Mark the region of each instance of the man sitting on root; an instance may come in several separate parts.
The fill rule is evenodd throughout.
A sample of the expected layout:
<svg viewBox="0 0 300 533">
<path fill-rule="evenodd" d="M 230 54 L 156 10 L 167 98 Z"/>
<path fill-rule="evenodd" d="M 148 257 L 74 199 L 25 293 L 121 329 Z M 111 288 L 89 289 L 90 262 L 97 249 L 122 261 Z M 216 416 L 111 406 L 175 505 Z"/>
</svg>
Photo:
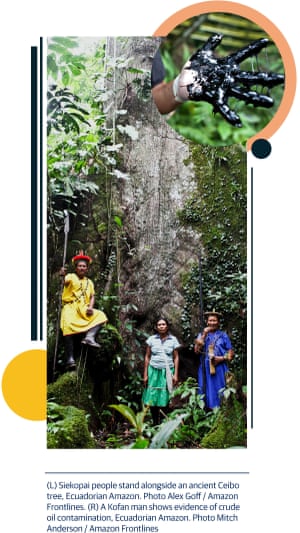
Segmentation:
<svg viewBox="0 0 300 533">
<path fill-rule="evenodd" d="M 95 348 L 101 347 L 96 341 L 96 336 L 101 326 L 107 322 L 107 317 L 103 312 L 94 308 L 95 295 L 93 281 L 87 277 L 88 268 L 92 260 L 80 250 L 79 254 L 72 258 L 72 262 L 75 267 L 75 273 L 67 274 L 64 266 L 60 271 L 60 275 L 64 277 L 64 284 L 62 296 L 62 308 L 60 325 L 63 335 L 67 360 L 66 365 L 68 369 L 73 369 L 77 366 L 74 357 L 74 334 L 85 333 L 82 343 Z"/>
</svg>

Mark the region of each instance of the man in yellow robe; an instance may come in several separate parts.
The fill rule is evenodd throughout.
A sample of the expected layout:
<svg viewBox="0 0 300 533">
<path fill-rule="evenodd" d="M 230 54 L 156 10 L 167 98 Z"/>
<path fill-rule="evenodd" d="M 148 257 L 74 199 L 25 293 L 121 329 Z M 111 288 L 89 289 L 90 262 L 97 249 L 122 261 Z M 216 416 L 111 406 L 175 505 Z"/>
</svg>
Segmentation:
<svg viewBox="0 0 300 533">
<path fill-rule="evenodd" d="M 60 326 L 63 334 L 67 359 L 66 365 L 68 369 L 75 368 L 74 347 L 73 336 L 76 334 L 85 333 L 82 343 L 95 348 L 101 347 L 96 341 L 96 336 L 101 326 L 107 322 L 107 317 L 103 312 L 94 308 L 95 294 L 93 281 L 87 277 L 88 268 L 91 261 L 90 257 L 81 252 L 71 260 L 75 266 L 75 273 L 67 274 L 64 267 L 60 270 L 60 275 L 64 277 L 64 283 L 62 297 L 62 306 Z"/>
</svg>

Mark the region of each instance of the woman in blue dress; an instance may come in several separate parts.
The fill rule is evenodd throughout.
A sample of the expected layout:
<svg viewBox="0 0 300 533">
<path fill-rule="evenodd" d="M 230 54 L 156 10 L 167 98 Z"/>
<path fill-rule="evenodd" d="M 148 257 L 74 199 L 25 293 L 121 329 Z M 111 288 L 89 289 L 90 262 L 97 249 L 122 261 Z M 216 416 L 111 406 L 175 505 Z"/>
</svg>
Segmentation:
<svg viewBox="0 0 300 533">
<path fill-rule="evenodd" d="M 226 374 L 228 370 L 227 362 L 233 360 L 234 354 L 229 336 L 225 332 L 220 330 L 220 325 L 219 320 L 222 315 L 217 312 L 213 311 L 205 313 L 207 317 L 207 325 L 201 334 L 199 334 L 195 341 L 195 352 L 200 354 L 200 362 L 198 372 L 198 376 L 199 394 L 204 395 L 206 408 L 211 409 L 220 406 L 222 394 L 226 386 Z"/>
<path fill-rule="evenodd" d="M 178 383 L 179 356 L 178 351 L 180 344 L 175 336 L 171 335 L 169 331 L 169 323 L 164 317 L 157 320 L 155 328 L 156 332 L 145 341 L 147 345 L 146 350 L 144 368 L 144 383 L 143 404 L 150 407 L 151 412 L 154 425 L 158 425 L 161 420 L 161 414 L 168 405 L 172 387 Z"/>
</svg>

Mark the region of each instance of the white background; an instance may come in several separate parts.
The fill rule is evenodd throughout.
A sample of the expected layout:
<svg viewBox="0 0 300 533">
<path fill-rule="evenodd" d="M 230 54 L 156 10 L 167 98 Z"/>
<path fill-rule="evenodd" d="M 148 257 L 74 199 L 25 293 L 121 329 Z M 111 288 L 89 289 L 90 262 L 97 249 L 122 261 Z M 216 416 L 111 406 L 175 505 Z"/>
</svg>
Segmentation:
<svg viewBox="0 0 300 533">
<path fill-rule="evenodd" d="M 299 175 L 298 164 L 299 98 L 297 94 L 292 109 L 280 129 L 271 139 L 272 153 L 266 160 L 259 160 L 248 154 L 248 168 L 254 168 L 254 195 L 253 210 L 254 224 L 253 275 L 254 383 L 253 412 L 254 427 L 249 432 L 247 450 L 46 450 L 46 430 L 44 422 L 29 422 L 14 414 L 1 397 L 1 523 L 6 532 L 41 533 L 45 530 L 45 471 L 249 471 L 247 497 L 242 502 L 247 516 L 240 525 L 230 524 L 237 531 L 252 531 L 255 526 L 281 529 L 296 526 L 299 464 L 298 451 L 299 344 L 298 340 L 299 286 L 298 250 L 299 246 Z M 2 375 L 8 362 L 19 353 L 34 348 L 46 348 L 46 343 L 30 343 L 30 46 L 39 45 L 39 38 L 54 35 L 96 36 L 117 35 L 150 35 L 173 13 L 193 3 L 180 0 L 170 0 L 157 3 L 142 1 L 99 1 L 73 2 L 53 0 L 49 2 L 33 1 L 7 3 L 2 17 L 1 42 L 1 204 L 0 215 L 2 263 L 1 290 L 1 342 L 0 371 Z M 299 25 L 294 2 L 287 0 L 283 3 L 257 0 L 241 3 L 259 11 L 276 25 L 285 36 L 299 66 Z M 214 529 L 201 525 L 203 531 Z"/>
</svg>

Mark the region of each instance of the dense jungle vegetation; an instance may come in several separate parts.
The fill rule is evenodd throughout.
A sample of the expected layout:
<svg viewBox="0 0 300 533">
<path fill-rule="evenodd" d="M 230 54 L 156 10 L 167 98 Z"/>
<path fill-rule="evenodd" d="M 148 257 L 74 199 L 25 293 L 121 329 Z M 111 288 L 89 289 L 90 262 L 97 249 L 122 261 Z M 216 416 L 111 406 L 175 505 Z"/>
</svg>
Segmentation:
<svg viewBox="0 0 300 533">
<path fill-rule="evenodd" d="M 199 316 L 199 305 L 223 310 L 223 327 L 229 332 L 236 352 L 224 397 L 224 404 L 218 412 L 206 412 L 203 399 L 197 392 L 196 363 L 182 378 L 171 399 L 171 408 L 164 422 L 156 429 L 151 426 L 149 413 L 141 406 L 143 360 L 145 340 L 151 332 L 143 328 L 147 320 L 137 320 L 138 312 L 127 293 L 124 304 L 122 289 L 122 268 L 124 259 L 136 255 L 134 239 L 118 201 L 117 191 L 122 180 L 130 180 L 122 155 L 123 145 L 135 143 L 137 138 L 135 129 L 127 120 L 127 110 L 119 105 L 118 94 L 129 85 L 136 99 L 146 107 L 151 105 L 150 70 L 137 68 L 132 57 L 108 54 L 107 39 L 99 39 L 87 49 L 87 43 L 76 38 L 52 37 L 48 44 L 48 109 L 47 113 L 48 139 L 47 161 L 48 177 L 47 193 L 48 207 L 48 413 L 47 433 L 49 448 L 202 448 L 224 448 L 246 445 L 246 365 L 247 249 L 246 228 L 247 186 L 246 153 L 241 145 L 209 147 L 190 142 L 190 155 L 186 165 L 193 165 L 197 187 L 177 213 L 178 225 L 189 228 L 201 237 L 202 247 L 198 262 L 189 264 L 181 280 L 184 303 L 177 332 L 182 342 L 182 357 L 192 358 L 193 334 L 193 320 Z M 90 274 L 96 287 L 97 307 L 104 310 L 110 320 L 99 335 L 100 349 L 90 354 L 88 347 L 83 351 L 78 338 L 78 367 L 76 372 L 65 372 L 64 351 L 59 325 L 61 281 L 58 275 L 65 253 L 67 266 L 71 269 L 70 259 L 81 247 L 94 258 Z M 66 229 L 66 213 L 69 225 Z"/>
</svg>

